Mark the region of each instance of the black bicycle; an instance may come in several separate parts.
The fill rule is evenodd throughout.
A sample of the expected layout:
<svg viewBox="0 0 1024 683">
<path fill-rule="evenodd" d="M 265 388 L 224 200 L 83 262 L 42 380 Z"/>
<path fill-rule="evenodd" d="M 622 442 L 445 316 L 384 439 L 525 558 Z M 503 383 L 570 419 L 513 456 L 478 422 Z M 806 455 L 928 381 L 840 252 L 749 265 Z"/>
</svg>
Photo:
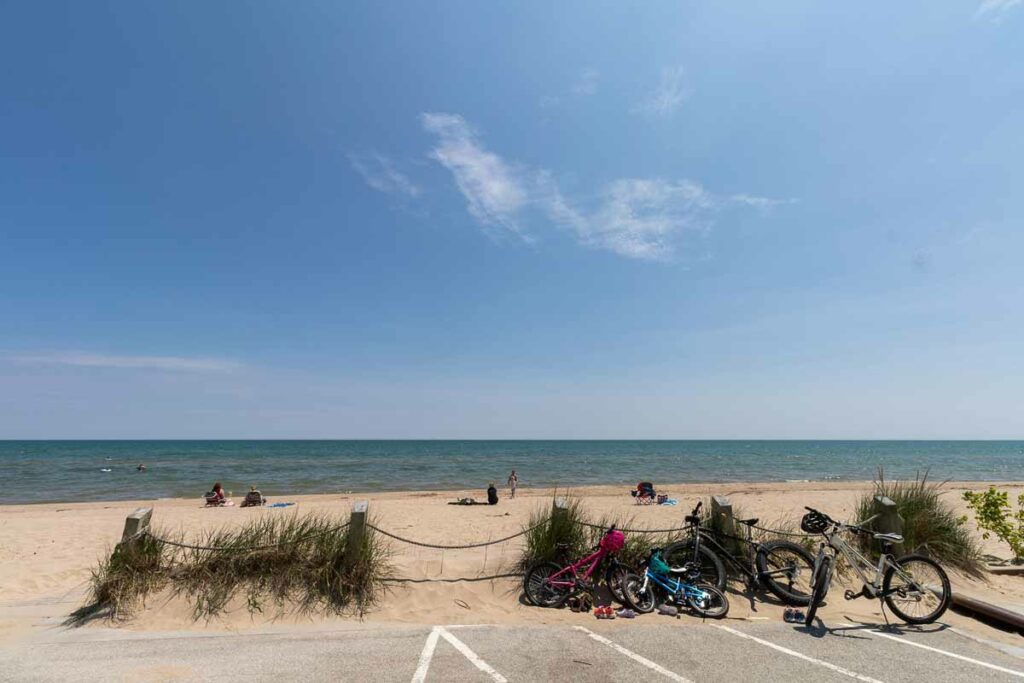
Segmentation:
<svg viewBox="0 0 1024 683">
<path fill-rule="evenodd" d="M 703 503 L 699 503 L 685 519 L 688 529 L 688 537 L 666 547 L 663 552 L 664 559 L 673 573 L 690 572 L 695 564 L 699 567 L 701 581 L 724 590 L 727 577 L 723 559 L 746 578 L 747 584 L 752 589 L 766 588 L 785 603 L 796 606 L 810 605 L 814 559 L 808 551 L 798 544 L 780 539 L 762 542 L 752 539 L 752 529 L 760 522 L 757 518 L 734 520 L 745 529 L 745 537 L 733 536 L 702 526 L 699 513 Z M 737 557 L 723 543 L 724 539 L 739 542 L 744 548 L 743 557 Z"/>
</svg>

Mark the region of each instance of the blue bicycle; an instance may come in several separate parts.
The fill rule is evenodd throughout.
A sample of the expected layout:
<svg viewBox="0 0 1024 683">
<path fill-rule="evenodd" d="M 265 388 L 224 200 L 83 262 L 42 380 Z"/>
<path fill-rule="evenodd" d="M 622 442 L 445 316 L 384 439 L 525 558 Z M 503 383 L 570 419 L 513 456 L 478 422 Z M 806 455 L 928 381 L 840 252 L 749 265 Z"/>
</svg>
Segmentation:
<svg viewBox="0 0 1024 683">
<path fill-rule="evenodd" d="M 688 563 L 680 573 L 673 573 L 662 557 L 662 549 L 652 549 L 643 563 L 643 574 L 629 573 L 624 576 L 620 585 L 627 604 L 638 613 L 651 613 L 659 604 L 670 602 L 679 607 L 688 607 L 700 616 L 712 618 L 724 618 L 729 610 L 729 602 L 725 594 L 715 586 L 700 582 L 700 566 L 696 563 Z"/>
</svg>

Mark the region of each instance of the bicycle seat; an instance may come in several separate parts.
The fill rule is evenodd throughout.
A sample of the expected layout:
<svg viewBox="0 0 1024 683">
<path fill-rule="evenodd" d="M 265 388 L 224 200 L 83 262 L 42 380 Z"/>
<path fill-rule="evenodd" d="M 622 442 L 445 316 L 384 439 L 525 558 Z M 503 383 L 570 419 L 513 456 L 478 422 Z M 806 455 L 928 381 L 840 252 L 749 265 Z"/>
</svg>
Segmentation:
<svg viewBox="0 0 1024 683">
<path fill-rule="evenodd" d="M 874 533 L 873 536 L 874 539 L 895 544 L 901 543 L 905 540 L 902 535 L 891 533 Z"/>
<path fill-rule="evenodd" d="M 695 515 L 687 515 L 685 518 L 685 522 L 688 524 L 692 524 L 696 525 L 700 523 L 700 518 Z"/>
<path fill-rule="evenodd" d="M 737 523 L 752 526 L 756 525 L 759 521 L 759 518 L 751 518 L 747 519 L 742 520 L 740 519 L 735 520 Z"/>
</svg>

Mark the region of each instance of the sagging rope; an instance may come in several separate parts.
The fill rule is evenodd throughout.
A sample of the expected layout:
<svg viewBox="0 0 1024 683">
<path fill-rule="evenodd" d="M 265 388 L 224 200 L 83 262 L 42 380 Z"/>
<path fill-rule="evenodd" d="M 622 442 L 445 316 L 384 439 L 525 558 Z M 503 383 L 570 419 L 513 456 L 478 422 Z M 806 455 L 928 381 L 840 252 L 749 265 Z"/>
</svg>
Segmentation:
<svg viewBox="0 0 1024 683">
<path fill-rule="evenodd" d="M 229 546 L 205 546 L 183 543 L 157 537 L 148 531 L 142 533 L 159 543 L 176 547 L 200 551 L 208 551 L 221 552 L 225 551 L 244 552 L 249 552 L 274 548 L 301 542 L 340 531 L 348 527 L 351 522 L 346 522 L 337 526 L 298 538 L 283 540 L 275 543 L 256 546 L 243 547 Z"/>
<path fill-rule="evenodd" d="M 395 540 L 417 546 L 442 550 L 454 550 L 469 549 L 499 544 L 527 534 L 538 528 L 548 523 L 548 520 L 545 521 L 506 537 L 490 541 L 457 545 L 447 545 L 426 543 L 402 537 L 382 529 L 372 524 L 366 523 L 367 527 Z"/>
</svg>

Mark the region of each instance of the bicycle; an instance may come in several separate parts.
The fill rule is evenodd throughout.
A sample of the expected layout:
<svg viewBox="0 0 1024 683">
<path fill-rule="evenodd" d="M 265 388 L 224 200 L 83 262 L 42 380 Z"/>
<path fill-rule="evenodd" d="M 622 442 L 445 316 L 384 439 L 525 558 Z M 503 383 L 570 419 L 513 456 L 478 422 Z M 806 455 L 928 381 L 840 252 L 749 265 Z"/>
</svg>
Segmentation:
<svg viewBox="0 0 1024 683">
<path fill-rule="evenodd" d="M 756 518 L 734 520 L 745 528 L 745 537 L 733 536 L 700 526 L 699 511 L 703 505 L 699 502 L 690 515 L 686 516 L 689 537 L 665 547 L 663 555 L 672 573 L 683 573 L 691 563 L 699 566 L 701 580 L 723 591 L 726 587 L 726 573 L 723 559 L 745 577 L 750 589 L 766 588 L 783 602 L 796 606 L 809 605 L 814 558 L 806 549 L 795 543 L 780 539 L 761 542 L 753 540 L 752 531 L 760 520 Z M 720 542 L 719 536 L 742 542 L 746 553 L 741 561 Z"/>
<path fill-rule="evenodd" d="M 844 599 L 851 600 L 863 597 L 877 598 L 907 624 L 929 624 L 939 619 L 949 606 L 951 599 L 951 590 L 948 577 L 939 564 L 927 557 L 911 553 L 896 559 L 891 552 L 893 544 L 903 543 L 903 537 L 897 534 L 875 532 L 864 527 L 880 515 L 875 516 L 853 525 L 836 521 L 824 513 L 808 507 L 801 521 L 801 529 L 809 534 L 821 534 L 825 540 L 820 544 L 814 565 L 811 599 L 806 614 L 805 625 L 810 626 L 818 609 L 828 592 L 835 569 L 835 557 L 841 554 L 863 583 L 861 590 L 856 593 L 848 589 L 844 593 Z M 870 535 L 881 543 L 882 549 L 877 565 L 863 556 L 841 536 L 845 532 Z M 916 614 L 909 611 L 916 608 L 927 610 Z"/>
<path fill-rule="evenodd" d="M 524 593 L 531 604 L 542 607 L 559 607 L 569 598 L 583 591 L 593 591 L 594 585 L 590 580 L 603 560 L 610 558 L 605 571 L 605 581 L 614 598 L 625 605 L 625 597 L 622 591 L 622 580 L 629 573 L 627 568 L 618 562 L 614 556 L 625 545 L 625 535 L 613 525 L 606 531 L 594 552 L 575 562 L 563 567 L 552 561 L 542 561 L 530 567 L 524 577 Z"/>
<path fill-rule="evenodd" d="M 690 564 L 685 574 L 672 576 L 668 565 L 663 561 L 661 549 L 652 549 L 643 565 L 643 576 L 630 573 L 625 578 L 623 584 L 623 593 L 630 607 L 639 613 L 650 613 L 662 602 L 669 601 L 679 606 L 687 606 L 703 617 L 724 618 L 729 610 L 729 603 L 725 594 L 714 586 L 699 583 L 699 567 Z"/>
</svg>

